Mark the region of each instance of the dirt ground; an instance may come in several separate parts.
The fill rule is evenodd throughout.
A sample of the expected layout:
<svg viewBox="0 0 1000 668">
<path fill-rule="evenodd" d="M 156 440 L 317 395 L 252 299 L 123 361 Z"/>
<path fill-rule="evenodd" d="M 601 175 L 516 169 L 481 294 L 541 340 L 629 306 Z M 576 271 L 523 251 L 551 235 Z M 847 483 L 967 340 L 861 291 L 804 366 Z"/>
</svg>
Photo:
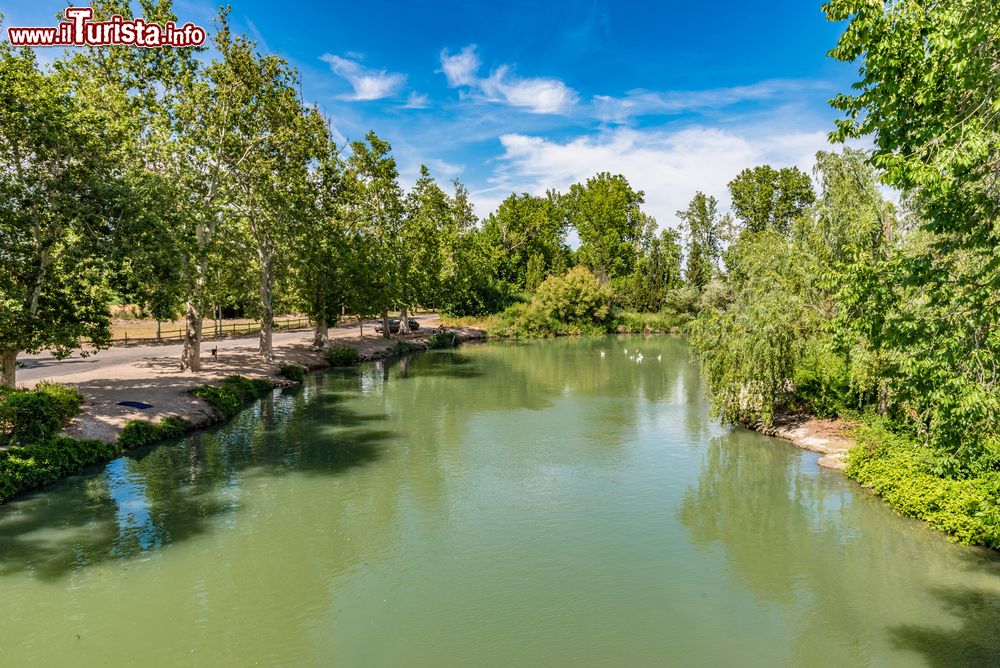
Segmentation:
<svg viewBox="0 0 1000 668">
<path fill-rule="evenodd" d="M 762 424 L 750 426 L 755 430 L 790 442 L 800 448 L 823 454 L 818 462 L 820 466 L 841 471 L 846 468 L 847 453 L 854 443 L 848 432 L 853 425 L 841 419 L 826 419 L 798 414 L 776 415 L 772 425 L 768 426 Z"/>
</svg>

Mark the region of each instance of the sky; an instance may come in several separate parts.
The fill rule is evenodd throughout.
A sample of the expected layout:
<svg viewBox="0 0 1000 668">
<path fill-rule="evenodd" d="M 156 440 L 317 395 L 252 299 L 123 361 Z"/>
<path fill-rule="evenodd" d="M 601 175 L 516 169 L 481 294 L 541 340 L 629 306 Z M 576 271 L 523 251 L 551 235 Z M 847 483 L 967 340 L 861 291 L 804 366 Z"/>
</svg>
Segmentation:
<svg viewBox="0 0 1000 668">
<path fill-rule="evenodd" d="M 562 190 L 601 171 L 623 174 L 635 188 L 645 191 L 646 209 L 664 227 L 677 227 L 676 215 L 699 189 L 728 206 L 727 183 L 743 168 L 765 163 L 811 170 L 817 150 L 830 150 L 826 137 L 838 115 L 827 102 L 857 79 L 857 67 L 827 58 L 844 26 L 825 21 L 820 0 L 603 2 L 599 0 L 466 2 L 451 0 L 287 2 L 230 0 L 232 26 L 256 40 L 260 50 L 280 54 L 301 72 L 303 95 L 318 106 L 344 141 L 360 139 L 371 129 L 392 144 L 404 187 L 413 183 L 423 162 L 442 184 L 458 178 L 470 189 L 479 215 L 484 216 L 512 192 L 544 193 L 548 189 Z M 6 25 L 53 25 L 66 0 L 0 0 Z M 174 0 L 177 17 L 212 30 L 217 1 Z"/>
</svg>

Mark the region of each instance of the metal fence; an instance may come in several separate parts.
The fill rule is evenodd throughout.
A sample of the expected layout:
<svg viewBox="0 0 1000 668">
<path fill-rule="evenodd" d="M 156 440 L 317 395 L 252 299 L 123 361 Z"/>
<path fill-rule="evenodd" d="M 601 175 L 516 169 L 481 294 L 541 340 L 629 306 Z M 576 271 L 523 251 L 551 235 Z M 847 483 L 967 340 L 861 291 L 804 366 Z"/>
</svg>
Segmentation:
<svg viewBox="0 0 1000 668">
<path fill-rule="evenodd" d="M 232 337 L 243 334 L 258 333 L 261 328 L 261 322 L 249 322 L 247 323 L 225 323 L 215 324 L 210 327 L 203 327 L 202 334 L 202 340 L 208 340 Z M 126 330 L 123 336 L 112 338 L 113 345 L 123 345 L 167 342 L 175 340 L 183 340 L 186 330 L 182 328 L 178 329 L 160 331 L 156 336 L 130 336 Z M 307 318 L 293 318 L 295 319 L 275 320 L 273 326 L 274 331 L 307 328 L 313 325 L 312 321 Z"/>
</svg>

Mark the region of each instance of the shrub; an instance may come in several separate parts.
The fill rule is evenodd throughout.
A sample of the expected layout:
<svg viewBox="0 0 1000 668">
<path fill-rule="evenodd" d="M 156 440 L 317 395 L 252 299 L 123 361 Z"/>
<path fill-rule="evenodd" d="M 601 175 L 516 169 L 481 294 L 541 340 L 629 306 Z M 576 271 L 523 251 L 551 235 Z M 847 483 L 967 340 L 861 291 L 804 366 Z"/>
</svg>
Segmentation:
<svg viewBox="0 0 1000 668">
<path fill-rule="evenodd" d="M 228 376 L 223 381 L 221 387 L 205 385 L 190 389 L 189 393 L 201 399 L 211 406 L 218 416 L 222 418 L 229 418 L 235 415 L 245 403 L 264 396 L 273 390 L 273 383 L 267 378 L 250 379 L 239 375 Z"/>
<path fill-rule="evenodd" d="M 931 526 L 952 536 L 957 542 L 983 545 L 1000 549 L 1000 470 L 983 471 L 977 476 L 958 479 L 939 475 L 935 471 L 938 467 L 933 451 L 917 446 L 907 438 L 890 432 L 880 424 L 870 422 L 857 431 L 858 445 L 851 450 L 846 474 L 879 495 L 900 514 L 927 521 Z"/>
<path fill-rule="evenodd" d="M 106 461 L 120 454 L 118 446 L 97 441 L 77 440 L 66 437 L 57 437 L 29 445 L 11 447 L 0 451 L 0 503 L 18 494 L 53 482 L 77 471 L 85 466 Z"/>
<path fill-rule="evenodd" d="M 422 349 L 418 345 L 403 341 L 399 341 L 392 346 L 389 350 L 390 354 L 395 355 L 403 355 Z"/>
<path fill-rule="evenodd" d="M 9 434 L 11 442 L 30 443 L 49 439 L 59 432 L 65 423 L 78 414 L 83 402 L 83 394 L 77 389 L 51 383 L 40 383 L 34 390 L 6 390 L 0 394 L 0 431 Z"/>
<path fill-rule="evenodd" d="M 332 346 L 326 349 L 326 358 L 331 367 L 341 367 L 354 365 L 359 362 L 359 356 L 357 351 L 352 348 L 342 347 L 334 347 Z"/>
<path fill-rule="evenodd" d="M 128 421 L 118 437 L 118 442 L 123 449 L 129 449 L 146 446 L 165 439 L 179 437 L 185 432 L 188 425 L 183 419 L 171 416 L 163 418 L 157 423 L 138 420 Z"/>
<path fill-rule="evenodd" d="M 843 357 L 832 352 L 826 340 L 814 338 L 805 343 L 802 354 L 795 367 L 793 378 L 793 386 L 796 397 L 807 404 L 810 411 L 822 417 L 834 417 L 858 405 L 853 399 L 848 365 Z"/>
<path fill-rule="evenodd" d="M 34 392 L 47 396 L 56 404 L 63 424 L 79 414 L 84 401 L 84 397 L 81 391 L 75 388 L 43 381 L 36 385 Z"/>
<path fill-rule="evenodd" d="M 568 334 L 589 334 L 604 333 L 610 330 L 613 322 L 610 306 L 612 295 L 610 289 L 598 281 L 586 268 L 578 267 L 561 276 L 550 276 L 539 287 L 533 298 L 527 304 L 515 304 L 499 315 L 500 323 L 495 332 L 503 336 L 547 337 Z"/>
<path fill-rule="evenodd" d="M 617 315 L 617 331 L 625 333 L 666 332 L 672 331 L 682 324 L 682 318 L 671 313 L 638 313 L 630 311 L 625 311 Z"/>
<path fill-rule="evenodd" d="M 460 342 L 458 338 L 454 333 L 446 332 L 438 332 L 428 338 L 427 343 L 428 349 L 440 349 L 456 347 Z"/>
<path fill-rule="evenodd" d="M 278 372 L 279 376 L 297 382 L 301 382 L 304 380 L 307 370 L 305 367 L 299 364 L 291 362 L 281 362 L 279 365 Z"/>
</svg>

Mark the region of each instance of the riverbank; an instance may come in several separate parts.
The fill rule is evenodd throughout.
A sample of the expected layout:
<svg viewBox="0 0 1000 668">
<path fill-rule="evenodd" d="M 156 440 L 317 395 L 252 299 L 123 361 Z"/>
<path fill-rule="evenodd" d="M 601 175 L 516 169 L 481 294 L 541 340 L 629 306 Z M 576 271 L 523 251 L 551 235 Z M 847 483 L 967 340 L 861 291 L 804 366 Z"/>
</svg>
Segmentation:
<svg viewBox="0 0 1000 668">
<path fill-rule="evenodd" d="M 278 369 L 281 363 L 295 363 L 312 370 L 326 368 L 329 364 L 323 352 L 312 348 L 311 332 L 299 331 L 275 336 L 275 362 L 267 362 L 257 355 L 257 337 L 231 341 L 226 348 L 219 347 L 215 356 L 211 355 L 211 346 L 202 346 L 202 372 L 180 371 L 178 360 L 170 346 L 146 346 L 138 355 L 82 372 L 70 372 L 75 359 L 52 363 L 50 372 L 27 380 L 21 385 L 31 388 L 43 380 L 77 388 L 85 395 L 82 410 L 63 430 L 63 434 L 78 439 L 114 443 L 127 423 L 136 420 L 154 423 L 166 418 L 179 418 L 189 423 L 191 429 L 201 428 L 217 422 L 216 414 L 205 402 L 189 393 L 192 388 L 203 385 L 218 385 L 226 376 L 267 377 L 279 380 Z M 441 331 L 453 332 L 460 341 L 482 339 L 485 333 L 471 328 L 440 328 L 437 318 L 426 317 L 417 333 L 387 339 L 375 335 L 359 336 L 357 330 L 331 330 L 331 345 L 356 350 L 360 361 L 374 361 L 392 356 L 396 345 L 403 341 L 420 349 L 430 336 Z M 124 401 L 140 402 L 151 406 L 147 410 L 118 405 Z"/>
<path fill-rule="evenodd" d="M 758 423 L 746 425 L 752 430 L 790 442 L 798 448 L 822 454 L 817 464 L 823 467 L 839 471 L 845 471 L 848 464 L 848 452 L 857 444 L 849 432 L 858 425 L 842 419 L 826 419 L 804 414 L 778 414 L 771 424 Z"/>
</svg>

